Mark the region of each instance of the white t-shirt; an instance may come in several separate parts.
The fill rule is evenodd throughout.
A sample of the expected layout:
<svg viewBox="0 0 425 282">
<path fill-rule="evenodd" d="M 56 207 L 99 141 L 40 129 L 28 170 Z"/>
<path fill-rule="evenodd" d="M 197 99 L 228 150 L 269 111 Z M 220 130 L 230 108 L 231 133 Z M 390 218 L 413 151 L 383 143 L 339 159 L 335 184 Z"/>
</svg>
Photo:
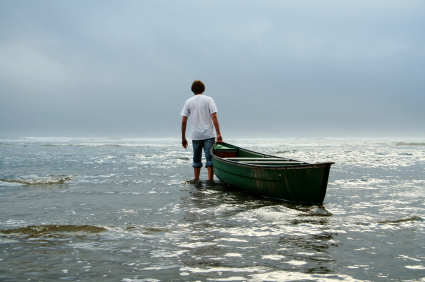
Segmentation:
<svg viewBox="0 0 425 282">
<path fill-rule="evenodd" d="M 186 101 L 182 111 L 180 115 L 188 117 L 191 115 L 191 140 L 202 140 L 216 137 L 215 136 L 214 131 L 214 127 L 211 115 L 218 111 L 214 101 L 211 97 L 202 94 L 195 95 Z"/>
</svg>

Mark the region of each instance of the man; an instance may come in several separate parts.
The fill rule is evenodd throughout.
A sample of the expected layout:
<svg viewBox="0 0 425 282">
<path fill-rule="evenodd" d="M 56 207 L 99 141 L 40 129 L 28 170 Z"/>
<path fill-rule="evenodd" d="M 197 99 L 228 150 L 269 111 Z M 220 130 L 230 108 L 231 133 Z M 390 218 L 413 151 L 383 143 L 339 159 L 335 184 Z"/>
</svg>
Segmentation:
<svg viewBox="0 0 425 282">
<path fill-rule="evenodd" d="M 208 179 L 213 181 L 213 165 L 211 160 L 210 149 L 215 144 L 214 127 L 217 135 L 217 142 L 222 142 L 222 138 L 217 117 L 217 113 L 218 111 L 214 101 L 212 98 L 202 94 L 205 90 L 205 85 L 199 80 L 195 80 L 192 85 L 191 91 L 196 95 L 186 101 L 181 114 L 183 116 L 181 129 L 182 133 L 182 146 L 186 149 L 188 145 L 186 138 L 186 129 L 188 117 L 192 115 L 191 120 L 192 125 L 191 132 L 191 136 L 193 147 L 194 156 L 193 157 L 193 164 L 195 180 L 199 180 L 200 173 L 202 165 L 202 148 L 204 149 L 206 164 L 205 166 L 208 170 Z"/>
</svg>

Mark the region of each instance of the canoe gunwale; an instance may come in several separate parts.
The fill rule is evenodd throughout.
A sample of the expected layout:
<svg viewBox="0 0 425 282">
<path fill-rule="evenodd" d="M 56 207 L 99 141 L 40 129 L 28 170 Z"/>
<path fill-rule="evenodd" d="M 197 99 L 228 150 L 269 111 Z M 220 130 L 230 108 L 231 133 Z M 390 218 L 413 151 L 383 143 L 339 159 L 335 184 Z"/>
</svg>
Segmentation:
<svg viewBox="0 0 425 282">
<path fill-rule="evenodd" d="M 214 146 L 212 146 L 210 152 L 212 157 L 218 161 L 219 161 L 243 167 L 250 168 L 260 168 L 264 169 L 264 168 L 272 170 L 286 170 L 299 169 L 320 168 L 329 167 L 333 164 L 335 164 L 335 162 L 308 163 L 292 159 L 260 153 L 242 148 L 238 147 L 238 149 L 251 153 L 262 155 L 265 158 L 257 158 L 263 160 L 267 160 L 267 158 L 277 158 L 286 161 L 300 162 L 302 164 L 292 165 L 263 165 L 243 163 L 240 162 L 219 157 L 214 154 Z M 229 145 L 234 146 L 226 143 L 224 141 L 219 144 Z"/>
<path fill-rule="evenodd" d="M 248 164 L 227 160 L 226 159 L 215 156 L 213 156 L 216 160 L 228 163 L 239 166 L 250 168 L 266 168 L 272 170 L 284 170 L 301 169 L 318 168 L 329 167 L 333 164 L 335 164 L 334 162 L 318 163 L 312 164 L 290 165 L 266 165 Z"/>
</svg>

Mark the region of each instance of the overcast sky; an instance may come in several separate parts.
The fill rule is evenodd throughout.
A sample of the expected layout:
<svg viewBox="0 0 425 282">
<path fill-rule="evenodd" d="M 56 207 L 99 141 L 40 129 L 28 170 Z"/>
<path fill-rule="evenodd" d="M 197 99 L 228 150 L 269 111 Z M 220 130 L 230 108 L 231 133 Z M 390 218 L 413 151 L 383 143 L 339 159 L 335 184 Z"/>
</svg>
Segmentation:
<svg viewBox="0 0 425 282">
<path fill-rule="evenodd" d="M 180 137 L 181 111 L 185 101 L 193 95 L 190 89 L 193 80 L 200 79 L 206 84 L 205 95 L 213 97 L 219 110 L 218 116 L 224 138 L 255 137 L 425 137 L 425 1 L 391 0 L 283 1 L 197 1 L 105 1 L 78 0 L 44 1 L 0 0 L 0 137 Z"/>
</svg>

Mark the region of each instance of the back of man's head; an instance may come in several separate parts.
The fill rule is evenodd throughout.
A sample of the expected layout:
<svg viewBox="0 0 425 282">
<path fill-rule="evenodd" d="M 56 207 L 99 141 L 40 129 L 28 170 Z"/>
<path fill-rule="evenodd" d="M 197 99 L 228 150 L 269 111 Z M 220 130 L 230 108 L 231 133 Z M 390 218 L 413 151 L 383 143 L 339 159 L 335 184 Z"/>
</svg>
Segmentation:
<svg viewBox="0 0 425 282">
<path fill-rule="evenodd" d="M 192 85 L 191 89 L 194 94 L 200 94 L 204 92 L 205 90 L 205 86 L 203 82 L 199 80 L 195 80 Z"/>
</svg>

